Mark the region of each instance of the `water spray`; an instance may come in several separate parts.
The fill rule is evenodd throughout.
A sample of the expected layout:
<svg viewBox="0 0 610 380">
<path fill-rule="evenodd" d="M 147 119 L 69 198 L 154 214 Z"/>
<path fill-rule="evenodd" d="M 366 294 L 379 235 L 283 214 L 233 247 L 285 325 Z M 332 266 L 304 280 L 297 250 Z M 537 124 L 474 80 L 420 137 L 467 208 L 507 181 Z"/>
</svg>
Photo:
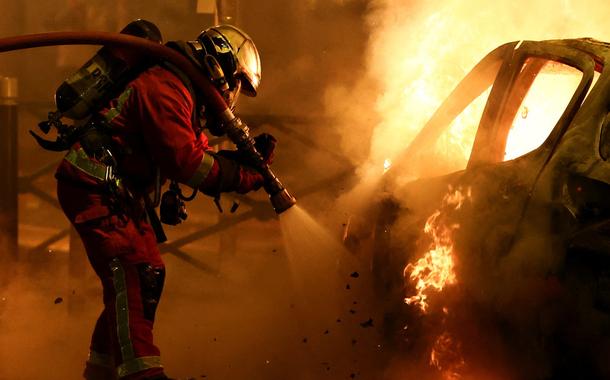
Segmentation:
<svg viewBox="0 0 610 380">
<path fill-rule="evenodd" d="M 279 214 L 287 210 L 296 204 L 296 199 L 290 194 L 270 168 L 256 149 L 252 138 L 249 133 L 249 129 L 245 123 L 235 116 L 221 95 L 206 76 L 185 57 L 178 52 L 161 44 L 142 38 L 119 33 L 99 32 L 54 32 L 10 37 L 0 39 L 0 52 L 59 45 L 103 45 L 136 50 L 145 56 L 160 60 L 165 60 L 176 66 L 188 76 L 203 94 L 206 102 L 206 106 L 218 115 L 228 138 L 247 156 L 250 165 L 264 177 L 264 189 L 268 194 L 274 210 Z"/>
</svg>

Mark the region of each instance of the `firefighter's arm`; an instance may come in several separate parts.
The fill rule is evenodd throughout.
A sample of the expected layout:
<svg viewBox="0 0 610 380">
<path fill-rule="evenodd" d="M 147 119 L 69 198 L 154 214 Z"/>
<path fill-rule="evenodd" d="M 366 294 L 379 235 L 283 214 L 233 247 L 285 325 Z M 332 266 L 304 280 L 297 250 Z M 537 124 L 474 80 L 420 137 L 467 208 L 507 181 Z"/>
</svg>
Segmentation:
<svg viewBox="0 0 610 380">
<path fill-rule="evenodd" d="M 164 78 L 151 78 L 135 88 L 136 109 L 143 129 L 143 134 L 155 162 L 159 165 L 162 174 L 166 177 L 199 189 L 209 195 L 233 191 L 244 193 L 261 188 L 263 181 L 262 176 L 242 165 L 235 160 L 216 154 L 209 150 L 206 137 L 202 134 L 198 139 L 193 128 L 191 118 L 194 104 L 188 91 L 177 78 L 168 76 Z"/>
<path fill-rule="evenodd" d="M 192 180 L 185 183 L 194 188 L 198 188 L 207 195 L 214 196 L 220 194 L 218 193 L 235 191 L 243 194 L 254 190 L 258 190 L 263 184 L 263 178 L 259 173 L 244 165 L 240 164 L 238 160 L 228 157 L 222 151 L 217 153 L 205 153 L 210 155 L 215 159 L 209 171 L 202 182 Z M 204 176 L 195 174 L 195 177 L 201 178 Z"/>
<path fill-rule="evenodd" d="M 215 160 L 214 165 L 210 170 L 210 174 L 206 178 L 199 187 L 207 194 L 214 196 L 226 188 L 233 189 L 239 193 L 246 193 L 250 191 L 259 189 L 263 184 L 263 177 L 253 169 L 248 166 L 248 160 L 247 156 L 236 150 L 224 150 L 217 153 L 211 153 Z M 277 141 L 271 134 L 263 133 L 254 138 L 257 151 L 261 153 L 266 164 L 272 164 L 274 157 L 274 152 Z"/>
</svg>

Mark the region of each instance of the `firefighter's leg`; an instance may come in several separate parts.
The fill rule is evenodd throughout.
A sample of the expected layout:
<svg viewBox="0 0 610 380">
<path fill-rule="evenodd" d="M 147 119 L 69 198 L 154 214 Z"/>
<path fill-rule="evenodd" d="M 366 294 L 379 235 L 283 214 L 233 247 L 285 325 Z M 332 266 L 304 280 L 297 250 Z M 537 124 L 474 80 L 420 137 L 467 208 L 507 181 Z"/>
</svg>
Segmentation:
<svg viewBox="0 0 610 380">
<path fill-rule="evenodd" d="M 87 361 L 84 373 L 84 378 L 88 380 L 116 380 L 116 366 L 113 358 L 109 327 L 106 310 L 103 310 L 100 315 L 96 323 L 91 342 L 89 357 Z"/>
<path fill-rule="evenodd" d="M 153 327 L 155 311 L 163 287 L 164 271 L 163 267 L 154 267 L 147 263 L 134 264 L 117 257 L 110 262 L 110 276 L 106 280 L 105 288 L 108 289 L 105 304 L 111 327 L 111 341 L 113 342 L 114 354 L 119 379 L 132 380 L 153 378 L 164 374 L 159 355 L 159 350 L 153 343 Z"/>
<path fill-rule="evenodd" d="M 103 195 L 90 194 L 81 188 L 77 188 L 58 182 L 58 196 L 62 207 L 80 235 L 93 268 L 101 280 L 104 292 L 104 303 L 110 346 L 118 378 L 127 380 L 144 379 L 164 376 L 158 349 L 153 342 L 153 323 L 156 306 L 161 293 L 164 275 L 163 263 L 155 241 L 154 233 L 148 224 L 136 212 L 133 216 L 129 213 L 113 214 L 103 201 Z M 75 202 L 84 199 L 88 202 Z"/>
</svg>

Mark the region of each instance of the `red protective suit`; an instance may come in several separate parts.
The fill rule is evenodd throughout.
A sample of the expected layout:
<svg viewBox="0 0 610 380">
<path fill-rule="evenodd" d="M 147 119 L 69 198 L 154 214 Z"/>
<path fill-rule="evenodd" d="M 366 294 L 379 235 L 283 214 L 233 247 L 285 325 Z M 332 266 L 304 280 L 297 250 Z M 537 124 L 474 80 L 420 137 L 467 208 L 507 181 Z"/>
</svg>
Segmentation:
<svg viewBox="0 0 610 380">
<path fill-rule="evenodd" d="M 158 348 L 154 345 L 152 332 L 155 312 L 163 286 L 164 266 L 153 231 L 148 221 L 142 205 L 142 195 L 151 189 L 158 167 L 163 178 L 170 179 L 213 193 L 222 174 L 217 160 L 208 153 L 207 139 L 192 116 L 195 105 L 187 88 L 175 74 L 159 66 L 155 66 L 142 74 L 128 85 L 123 93 L 101 112 L 111 127 L 113 140 L 119 148 L 118 169 L 122 181 L 118 197 L 111 197 L 103 180 L 103 165 L 87 156 L 77 142 L 57 169 L 58 197 L 63 210 L 82 238 L 90 262 L 103 285 L 104 308 L 97 322 L 92 338 L 90 356 L 85 374 L 87 378 L 112 379 L 115 373 L 122 379 L 145 379 L 163 375 Z M 240 182 L 235 190 L 243 192 L 259 187 L 263 180 L 240 168 Z M 128 201 L 126 188 L 134 196 Z"/>
</svg>

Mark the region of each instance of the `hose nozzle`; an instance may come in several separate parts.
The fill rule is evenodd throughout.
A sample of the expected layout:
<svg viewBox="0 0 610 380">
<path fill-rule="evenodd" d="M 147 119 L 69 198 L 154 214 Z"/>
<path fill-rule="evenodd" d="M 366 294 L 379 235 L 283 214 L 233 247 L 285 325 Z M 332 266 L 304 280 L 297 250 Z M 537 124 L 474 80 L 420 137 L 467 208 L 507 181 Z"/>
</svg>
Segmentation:
<svg viewBox="0 0 610 380">
<path fill-rule="evenodd" d="M 284 187 L 257 150 L 254 141 L 250 136 L 248 126 L 239 119 L 233 115 L 228 108 L 223 115 L 227 121 L 223 126 L 227 135 L 240 151 L 246 154 L 252 167 L 256 169 L 263 177 L 265 182 L 264 187 L 265 191 L 269 194 L 270 201 L 276 213 L 280 214 L 296 204 L 296 200 Z"/>
<path fill-rule="evenodd" d="M 296 200 L 285 188 L 279 192 L 269 196 L 272 205 L 276 213 L 280 214 L 287 210 L 296 204 Z"/>
</svg>

